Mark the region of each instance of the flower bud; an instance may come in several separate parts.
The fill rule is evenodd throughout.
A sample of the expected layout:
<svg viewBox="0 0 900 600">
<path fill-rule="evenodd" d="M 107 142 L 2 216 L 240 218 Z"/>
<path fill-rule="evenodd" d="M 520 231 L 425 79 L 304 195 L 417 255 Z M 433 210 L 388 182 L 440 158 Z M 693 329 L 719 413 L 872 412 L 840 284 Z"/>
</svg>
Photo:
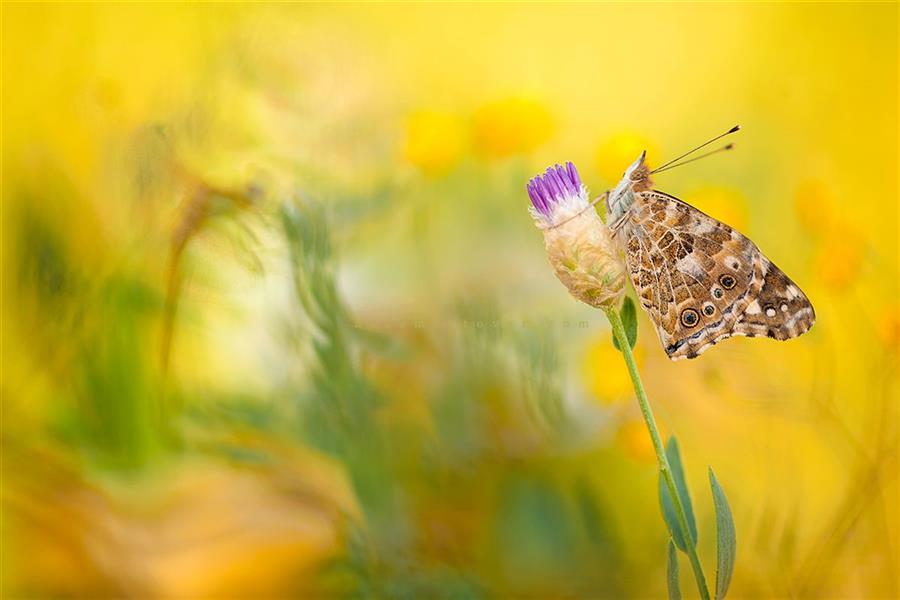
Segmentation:
<svg viewBox="0 0 900 600">
<path fill-rule="evenodd" d="M 625 271 L 618 249 L 607 228 L 589 202 L 587 189 L 582 183 L 574 165 L 569 161 L 565 167 L 558 165 L 550 168 L 541 176 L 534 177 L 526 186 L 533 205 L 530 212 L 538 228 L 542 229 L 549 260 L 558 278 L 575 298 L 593 307 L 606 309 L 618 307 L 624 293 Z"/>
</svg>

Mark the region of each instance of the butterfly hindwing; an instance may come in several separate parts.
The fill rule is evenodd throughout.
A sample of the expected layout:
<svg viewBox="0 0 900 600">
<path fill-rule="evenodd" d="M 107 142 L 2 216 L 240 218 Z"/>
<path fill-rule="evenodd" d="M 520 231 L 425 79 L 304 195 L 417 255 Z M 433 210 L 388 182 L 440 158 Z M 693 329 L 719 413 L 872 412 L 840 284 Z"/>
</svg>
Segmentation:
<svg viewBox="0 0 900 600">
<path fill-rule="evenodd" d="M 814 321 L 811 305 L 797 286 L 765 258 L 753 242 L 735 230 L 672 196 L 654 190 L 639 192 L 617 234 L 624 244 L 630 276 L 640 303 L 653 321 L 667 355 L 672 359 L 693 358 L 718 341 L 734 335 L 759 335 L 785 339 L 804 333 Z M 778 313 L 771 317 L 771 306 L 777 307 Z"/>
<path fill-rule="evenodd" d="M 765 336 L 780 340 L 784 340 L 799 336 L 809 330 L 815 322 L 815 312 L 808 298 L 790 278 L 774 264 L 765 259 L 764 264 L 764 283 L 757 297 L 747 306 L 734 327 L 734 335 Z"/>
</svg>

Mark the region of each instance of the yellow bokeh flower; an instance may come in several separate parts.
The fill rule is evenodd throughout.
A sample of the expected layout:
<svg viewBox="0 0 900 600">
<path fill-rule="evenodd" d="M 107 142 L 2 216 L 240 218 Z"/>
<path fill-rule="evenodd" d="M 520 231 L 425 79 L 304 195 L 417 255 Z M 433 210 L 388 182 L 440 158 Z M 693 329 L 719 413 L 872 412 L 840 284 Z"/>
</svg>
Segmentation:
<svg viewBox="0 0 900 600">
<path fill-rule="evenodd" d="M 863 262 L 865 248 L 863 239 L 857 231 L 848 224 L 840 225 L 835 224 L 829 231 L 816 253 L 814 261 L 814 268 L 821 281 L 834 290 L 841 291 L 850 286 L 857 278 Z"/>
<path fill-rule="evenodd" d="M 627 369 L 620 352 L 612 344 L 611 333 L 606 332 L 601 334 L 592 340 L 583 355 L 582 368 L 582 376 L 587 388 L 593 397 L 602 404 L 609 405 L 629 400 L 635 395 Z M 633 350 L 636 361 L 639 367 L 643 365 L 644 359 L 644 351 L 642 346 L 638 345 Z"/>
<path fill-rule="evenodd" d="M 749 219 L 746 199 L 740 192 L 726 187 L 711 186 L 702 188 L 685 195 L 685 200 L 703 212 L 742 232 L 746 233 Z"/>
<path fill-rule="evenodd" d="M 794 199 L 794 207 L 797 218 L 802 227 L 810 234 L 819 236 L 825 234 L 829 229 L 832 223 L 834 202 L 833 195 L 823 182 L 816 180 L 811 180 L 802 183 L 797 189 Z"/>
<path fill-rule="evenodd" d="M 633 163 L 638 156 L 645 150 L 651 158 L 660 159 L 656 144 L 643 135 L 629 131 L 621 131 L 606 139 L 598 146 L 596 154 L 596 166 L 599 173 L 603 178 L 607 185 L 613 186 L 621 179 L 626 168 Z"/>
<path fill-rule="evenodd" d="M 461 119 L 452 114 L 433 111 L 420 111 L 410 115 L 407 121 L 404 157 L 411 163 L 429 175 L 439 175 L 448 171 L 460 161 L 466 149 L 466 132 Z"/>
<path fill-rule="evenodd" d="M 900 348 L 900 305 L 894 305 L 885 309 L 879 317 L 876 326 L 876 330 L 879 340 L 883 345 L 886 351 L 892 353 L 896 353 Z"/>
<path fill-rule="evenodd" d="M 523 98 L 508 98 L 483 105 L 473 115 L 473 139 L 476 151 L 484 156 L 498 158 L 508 157 L 515 154 L 526 153 L 536 148 L 547 140 L 553 132 L 553 120 L 549 109 L 543 104 L 537 101 Z"/>
</svg>

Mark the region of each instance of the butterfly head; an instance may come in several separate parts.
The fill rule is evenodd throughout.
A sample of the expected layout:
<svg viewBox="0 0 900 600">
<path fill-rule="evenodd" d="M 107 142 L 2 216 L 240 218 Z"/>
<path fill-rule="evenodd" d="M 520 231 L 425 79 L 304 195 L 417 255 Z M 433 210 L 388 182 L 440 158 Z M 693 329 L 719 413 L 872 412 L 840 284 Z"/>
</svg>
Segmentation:
<svg viewBox="0 0 900 600">
<path fill-rule="evenodd" d="M 647 151 L 643 151 L 640 155 L 625 171 L 623 177 L 615 188 L 609 195 L 607 199 L 607 221 L 615 228 L 634 201 L 634 194 L 652 189 L 652 182 L 650 178 L 650 170 L 645 161 Z"/>
<path fill-rule="evenodd" d="M 652 182 L 650 176 L 651 171 L 645 160 L 647 151 L 643 151 L 640 155 L 625 171 L 622 182 L 620 182 L 620 186 L 625 185 L 629 187 L 635 192 L 646 191 L 652 189 Z"/>
</svg>

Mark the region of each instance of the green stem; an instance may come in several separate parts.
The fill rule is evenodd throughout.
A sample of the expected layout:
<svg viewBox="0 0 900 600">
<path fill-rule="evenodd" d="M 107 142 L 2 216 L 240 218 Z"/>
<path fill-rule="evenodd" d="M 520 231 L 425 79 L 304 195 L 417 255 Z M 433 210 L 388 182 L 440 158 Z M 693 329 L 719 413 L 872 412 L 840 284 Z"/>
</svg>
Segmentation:
<svg viewBox="0 0 900 600">
<path fill-rule="evenodd" d="M 611 325 L 613 333 L 621 349 L 631 378 L 644 420 L 652 440 L 658 463 L 659 468 L 674 504 L 677 516 L 699 591 L 702 600 L 709 600 L 710 597 L 702 567 L 697 554 L 695 539 L 691 536 L 685 511 L 675 483 L 662 441 L 659 435 L 652 410 L 637 369 L 636 363 L 622 322 L 618 312 L 614 309 L 607 309 L 605 313 Z"/>
</svg>

